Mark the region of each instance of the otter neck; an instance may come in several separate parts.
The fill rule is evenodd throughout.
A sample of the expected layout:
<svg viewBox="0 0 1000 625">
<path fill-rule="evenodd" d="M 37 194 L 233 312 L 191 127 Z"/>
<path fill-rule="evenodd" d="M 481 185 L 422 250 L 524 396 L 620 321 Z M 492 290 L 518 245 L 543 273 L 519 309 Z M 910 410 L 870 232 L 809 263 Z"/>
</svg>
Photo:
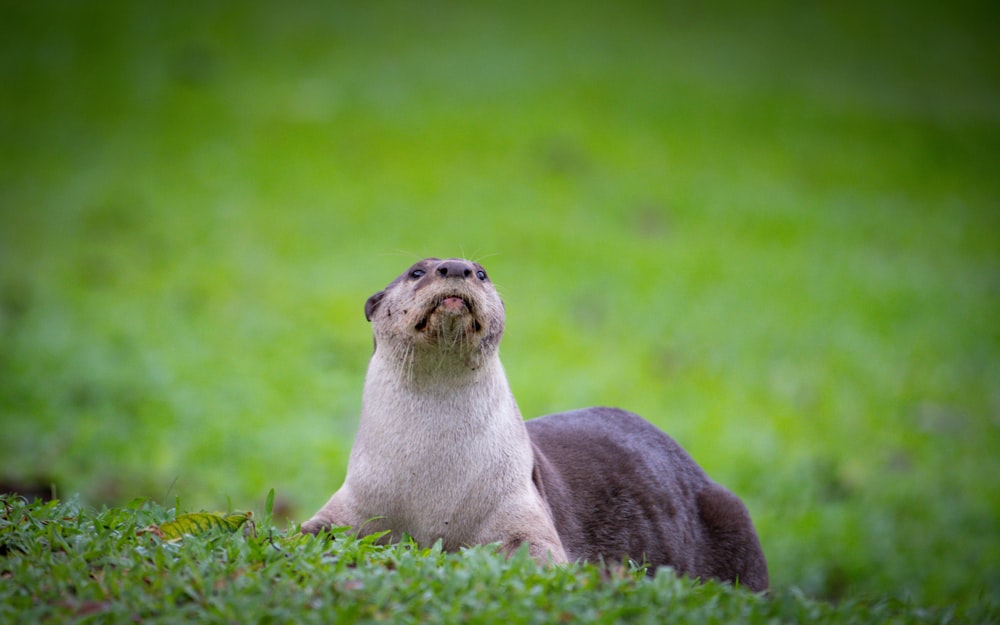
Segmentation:
<svg viewBox="0 0 1000 625">
<path fill-rule="evenodd" d="M 499 359 L 496 355 L 486 359 L 475 369 L 444 364 L 440 367 L 403 367 L 397 362 L 393 362 L 377 349 L 370 362 L 364 389 L 358 437 L 367 441 L 388 440 L 394 432 L 406 437 L 419 428 L 422 437 L 440 437 L 450 441 L 499 429 L 523 429 L 523 423 Z"/>
</svg>

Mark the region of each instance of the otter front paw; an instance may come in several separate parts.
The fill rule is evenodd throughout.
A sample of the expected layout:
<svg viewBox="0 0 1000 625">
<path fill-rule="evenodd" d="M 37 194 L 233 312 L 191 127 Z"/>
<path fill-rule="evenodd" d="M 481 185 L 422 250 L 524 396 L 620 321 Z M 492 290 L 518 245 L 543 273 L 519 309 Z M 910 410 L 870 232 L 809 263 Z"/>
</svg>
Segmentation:
<svg viewBox="0 0 1000 625">
<path fill-rule="evenodd" d="M 316 535 L 330 528 L 331 524 L 329 522 L 313 517 L 313 518 L 301 524 L 301 532 Z"/>
</svg>

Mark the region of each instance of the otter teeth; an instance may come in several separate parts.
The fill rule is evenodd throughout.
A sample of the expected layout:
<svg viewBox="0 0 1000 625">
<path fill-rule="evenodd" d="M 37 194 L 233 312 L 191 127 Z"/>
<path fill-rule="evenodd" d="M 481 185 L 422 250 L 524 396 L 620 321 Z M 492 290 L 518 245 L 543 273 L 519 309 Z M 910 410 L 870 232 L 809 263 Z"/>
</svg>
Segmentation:
<svg viewBox="0 0 1000 625">
<path fill-rule="evenodd" d="M 460 306 L 461 307 L 467 309 L 469 308 L 467 303 L 463 298 L 455 296 L 451 296 L 443 299 L 438 307 L 442 307 L 447 310 L 450 309 L 454 310 Z"/>
</svg>

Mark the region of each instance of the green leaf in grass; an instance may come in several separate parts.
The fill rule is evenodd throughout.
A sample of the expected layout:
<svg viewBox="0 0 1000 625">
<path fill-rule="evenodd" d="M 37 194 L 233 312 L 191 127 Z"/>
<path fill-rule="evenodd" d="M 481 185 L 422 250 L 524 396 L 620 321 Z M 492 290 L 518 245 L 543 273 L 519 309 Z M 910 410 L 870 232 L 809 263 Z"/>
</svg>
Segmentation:
<svg viewBox="0 0 1000 625">
<path fill-rule="evenodd" d="M 152 533 L 165 540 L 172 541 L 181 540 L 185 535 L 196 536 L 216 528 L 220 528 L 233 532 L 237 531 L 249 522 L 249 529 L 253 530 L 252 512 L 226 514 L 205 512 L 180 514 L 174 520 L 166 522 L 158 526 L 154 524 L 143 529 L 138 533 Z"/>
</svg>

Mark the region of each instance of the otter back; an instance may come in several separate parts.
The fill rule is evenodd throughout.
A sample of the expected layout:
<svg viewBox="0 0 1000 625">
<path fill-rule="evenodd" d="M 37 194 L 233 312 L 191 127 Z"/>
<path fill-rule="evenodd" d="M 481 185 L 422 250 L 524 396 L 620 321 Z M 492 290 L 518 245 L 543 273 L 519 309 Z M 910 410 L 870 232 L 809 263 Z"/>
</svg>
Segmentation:
<svg viewBox="0 0 1000 625">
<path fill-rule="evenodd" d="M 768 589 L 768 575 L 763 552 L 746 508 L 737 497 L 713 481 L 674 440 L 637 415 L 614 408 L 589 408 L 532 419 L 526 424 L 535 452 L 535 483 L 553 512 L 554 521 L 568 558 L 613 563 L 630 559 L 648 564 L 650 571 L 667 564 L 681 573 L 735 581 L 755 591 Z"/>
</svg>

